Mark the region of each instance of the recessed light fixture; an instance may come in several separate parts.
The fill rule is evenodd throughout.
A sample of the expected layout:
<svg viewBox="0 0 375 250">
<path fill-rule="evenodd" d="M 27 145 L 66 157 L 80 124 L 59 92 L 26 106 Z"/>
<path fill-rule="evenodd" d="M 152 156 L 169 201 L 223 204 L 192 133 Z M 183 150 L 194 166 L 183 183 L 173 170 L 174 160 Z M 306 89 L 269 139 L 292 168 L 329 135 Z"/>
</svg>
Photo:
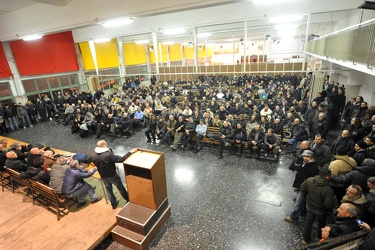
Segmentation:
<svg viewBox="0 0 375 250">
<path fill-rule="evenodd" d="M 182 28 L 174 28 L 172 29 L 168 29 L 163 32 L 166 35 L 175 35 L 182 34 L 186 32 L 186 29 Z"/>
<path fill-rule="evenodd" d="M 301 15 L 290 15 L 286 16 L 281 16 L 270 18 L 269 21 L 271 23 L 288 23 L 298 21 L 302 19 L 304 17 Z"/>
<path fill-rule="evenodd" d="M 199 38 L 205 38 L 210 37 L 213 35 L 210 33 L 198 33 L 197 36 Z"/>
<path fill-rule="evenodd" d="M 107 28 L 116 27 L 117 27 L 129 24 L 133 22 L 133 20 L 128 18 L 121 18 L 123 19 L 118 19 L 106 21 L 102 23 L 103 26 Z"/>
<path fill-rule="evenodd" d="M 148 44 L 149 42 L 149 40 L 139 40 L 134 43 L 138 44 Z"/>
<path fill-rule="evenodd" d="M 40 39 L 44 36 L 42 35 L 28 35 L 30 36 L 26 36 L 22 39 L 25 41 L 28 41 Z"/>
<path fill-rule="evenodd" d="M 102 38 L 94 40 L 95 43 L 102 43 L 111 41 L 111 39 L 109 38 Z"/>
</svg>

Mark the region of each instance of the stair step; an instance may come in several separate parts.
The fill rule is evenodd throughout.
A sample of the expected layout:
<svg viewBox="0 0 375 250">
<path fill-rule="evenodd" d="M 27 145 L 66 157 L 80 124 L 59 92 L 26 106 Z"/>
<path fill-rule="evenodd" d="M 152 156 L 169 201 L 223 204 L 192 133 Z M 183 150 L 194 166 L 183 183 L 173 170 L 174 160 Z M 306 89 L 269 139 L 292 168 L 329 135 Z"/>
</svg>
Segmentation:
<svg viewBox="0 0 375 250">
<path fill-rule="evenodd" d="M 118 225 L 142 235 L 146 235 L 151 229 L 168 207 L 168 201 L 166 198 L 157 210 L 147 208 L 131 202 L 127 203 L 121 211 L 117 213 L 116 218 Z"/>
</svg>

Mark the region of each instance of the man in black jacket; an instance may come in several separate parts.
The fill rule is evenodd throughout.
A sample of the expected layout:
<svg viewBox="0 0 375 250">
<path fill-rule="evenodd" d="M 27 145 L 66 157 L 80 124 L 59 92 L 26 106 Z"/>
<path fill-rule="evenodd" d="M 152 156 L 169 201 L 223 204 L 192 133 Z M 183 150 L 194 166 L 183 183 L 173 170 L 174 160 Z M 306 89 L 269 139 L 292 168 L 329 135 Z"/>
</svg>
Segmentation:
<svg viewBox="0 0 375 250">
<path fill-rule="evenodd" d="M 233 132 L 232 128 L 228 123 L 227 121 L 224 121 L 218 132 L 218 135 L 214 135 L 214 138 L 218 140 L 219 140 L 220 144 L 219 159 L 222 159 L 223 157 L 223 153 L 224 147 L 228 146 L 231 141 L 233 137 Z"/>
<path fill-rule="evenodd" d="M 112 150 L 108 148 L 106 141 L 101 140 L 97 142 L 97 147 L 95 148 L 95 152 L 92 157 L 92 161 L 98 169 L 98 171 L 104 184 L 110 201 L 113 209 L 117 208 L 119 202 L 116 198 L 113 192 L 112 185 L 115 185 L 125 200 L 128 201 L 128 194 L 124 187 L 118 174 L 117 175 L 116 167 L 115 163 L 122 163 L 126 159 L 133 153 L 137 151 L 136 147 L 123 156 L 119 156 L 114 154 Z"/>
</svg>

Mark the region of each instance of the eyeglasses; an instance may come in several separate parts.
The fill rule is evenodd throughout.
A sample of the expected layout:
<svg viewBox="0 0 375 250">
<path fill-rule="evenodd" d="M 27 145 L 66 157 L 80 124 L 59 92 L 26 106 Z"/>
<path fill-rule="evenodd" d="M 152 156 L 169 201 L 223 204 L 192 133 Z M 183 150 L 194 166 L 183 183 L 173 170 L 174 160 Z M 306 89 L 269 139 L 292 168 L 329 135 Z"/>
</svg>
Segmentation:
<svg viewBox="0 0 375 250">
<path fill-rule="evenodd" d="M 357 195 L 357 193 L 350 191 L 348 187 L 346 190 L 346 191 L 351 194 L 353 195 Z"/>
</svg>

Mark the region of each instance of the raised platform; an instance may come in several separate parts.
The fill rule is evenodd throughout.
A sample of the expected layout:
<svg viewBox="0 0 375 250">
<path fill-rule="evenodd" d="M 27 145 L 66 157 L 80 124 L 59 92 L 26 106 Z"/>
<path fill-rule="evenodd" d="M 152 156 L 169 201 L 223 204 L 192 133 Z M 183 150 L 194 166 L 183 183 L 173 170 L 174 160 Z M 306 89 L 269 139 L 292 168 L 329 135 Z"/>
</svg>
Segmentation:
<svg viewBox="0 0 375 250">
<path fill-rule="evenodd" d="M 58 222 L 56 219 L 56 212 L 51 210 L 49 204 L 37 202 L 33 206 L 32 197 L 28 193 L 28 189 L 24 187 L 18 187 L 13 195 L 11 188 L 6 187 L 3 193 L 0 191 L 1 202 L 0 203 L 0 249 L 4 250 L 23 249 L 71 249 L 95 249 L 104 239 L 110 235 L 111 231 L 116 225 L 116 215 L 125 203 L 116 190 L 115 196 L 119 198 L 120 204 L 118 208 L 113 210 L 110 204 L 106 204 L 105 199 L 97 203 L 93 204 L 89 203 L 85 206 L 77 209 L 77 204 L 72 202 L 64 212 L 62 217 Z M 96 192 L 98 196 L 104 196 L 100 181 L 96 178 L 93 177 L 85 179 L 90 185 L 97 187 Z M 57 153 L 62 154 L 69 154 L 70 152 L 56 149 L 52 149 Z M 8 139 L 8 146 L 16 140 L 9 138 L 0 136 L 0 139 Z M 20 142 L 23 146 L 29 143 Z"/>
</svg>

